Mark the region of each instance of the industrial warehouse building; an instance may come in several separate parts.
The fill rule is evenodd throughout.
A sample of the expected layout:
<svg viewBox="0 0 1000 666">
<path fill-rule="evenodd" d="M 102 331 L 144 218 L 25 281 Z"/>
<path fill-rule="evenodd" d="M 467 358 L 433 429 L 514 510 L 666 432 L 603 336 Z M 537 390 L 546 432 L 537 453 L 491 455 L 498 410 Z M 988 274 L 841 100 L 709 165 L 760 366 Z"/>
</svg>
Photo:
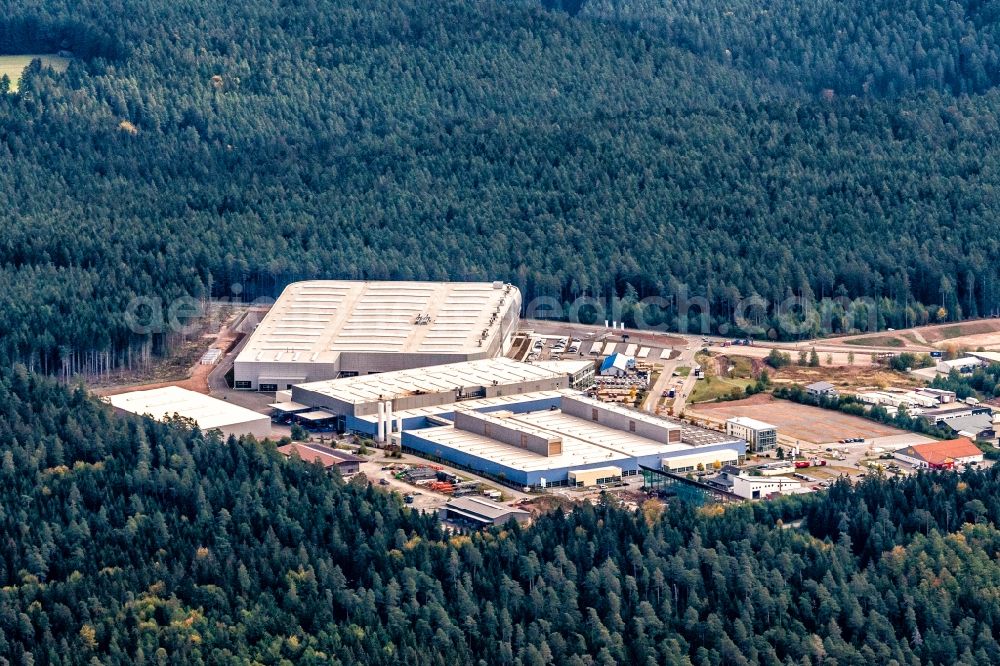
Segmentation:
<svg viewBox="0 0 1000 666">
<path fill-rule="evenodd" d="M 309 281 L 290 284 L 254 331 L 234 363 L 234 386 L 238 389 L 269 391 L 287 390 L 295 384 L 496 357 L 506 352 L 519 320 L 521 295 L 514 286 L 500 282 L 486 283 Z"/>
<path fill-rule="evenodd" d="M 752 476 L 734 467 L 724 467 L 718 476 L 707 481 L 708 485 L 749 500 L 763 499 L 775 495 L 797 494 L 803 492 L 809 492 L 808 488 L 804 488 L 801 482 L 793 478 L 781 476 Z"/>
<path fill-rule="evenodd" d="M 838 393 L 833 384 L 825 381 L 821 381 L 810 384 L 805 387 L 808 395 L 815 398 L 834 398 L 838 397 Z"/>
<path fill-rule="evenodd" d="M 110 396 L 105 399 L 117 410 L 139 415 L 148 415 L 157 420 L 163 420 L 176 416 L 194 420 L 202 431 L 220 430 L 225 437 L 251 435 L 259 439 L 267 438 L 271 431 L 271 421 L 268 416 L 206 395 L 175 386 L 161 388 L 135 391 Z"/>
<path fill-rule="evenodd" d="M 439 513 L 441 520 L 454 522 L 476 528 L 497 525 L 503 525 L 512 520 L 521 523 L 527 522 L 531 518 L 531 514 L 524 510 L 495 502 L 484 497 L 472 496 L 451 498 Z"/>
<path fill-rule="evenodd" d="M 634 357 L 632 356 L 620 353 L 615 353 L 605 358 L 600 367 L 600 375 L 605 376 L 623 377 L 628 374 L 629 370 L 633 370 L 636 366 Z"/>
<path fill-rule="evenodd" d="M 947 375 L 953 370 L 957 371 L 961 374 L 971 374 L 975 369 L 986 365 L 986 362 L 980 358 L 970 355 L 970 356 L 949 360 L 939 362 L 936 367 L 938 373 Z"/>
<path fill-rule="evenodd" d="M 638 474 L 640 465 L 679 472 L 715 468 L 744 461 L 747 443 L 740 439 L 592 399 L 569 386 L 591 380 L 595 367 L 591 361 L 530 364 L 501 357 L 299 384 L 275 394 L 274 409 L 279 420 L 371 436 L 377 441 L 492 477 L 513 486 L 597 484 Z"/>
<path fill-rule="evenodd" d="M 955 467 L 981 463 L 985 460 L 982 451 L 966 437 L 957 439 L 913 445 L 897 451 L 893 453 L 894 458 L 918 468 L 937 469 L 951 469 Z"/>
<path fill-rule="evenodd" d="M 616 468 L 618 478 L 638 474 L 640 466 L 676 469 L 671 460 L 681 460 L 683 469 L 718 467 L 728 463 L 737 464 L 745 456 L 746 442 L 696 428 L 701 441 L 696 444 L 684 442 L 685 432 L 691 429 L 671 421 L 565 391 L 551 398 L 553 404 L 540 410 L 511 409 L 486 412 L 458 406 L 451 421 L 441 418 L 432 419 L 422 428 L 404 428 L 400 439 L 404 449 L 493 477 L 510 485 L 540 487 L 574 485 L 596 474 L 603 478 L 614 477 L 609 468 Z M 523 399 L 536 404 L 537 396 L 528 394 Z"/>
<path fill-rule="evenodd" d="M 473 361 L 294 385 L 288 401 L 275 403 L 271 406 L 282 412 L 293 413 L 297 410 L 308 410 L 331 419 L 336 419 L 338 430 L 377 435 L 380 421 L 383 428 L 398 428 L 398 420 L 403 412 L 464 403 L 468 401 L 565 389 L 569 386 L 570 376 L 563 370 L 555 370 L 502 358 Z"/>
<path fill-rule="evenodd" d="M 289 458 L 297 455 L 302 461 L 317 463 L 327 470 L 337 469 L 342 476 L 347 476 L 355 474 L 360 471 L 360 465 L 365 459 L 347 452 L 319 444 L 300 442 L 294 442 L 277 448 L 278 452 Z"/>
<path fill-rule="evenodd" d="M 942 424 L 950 429 L 956 436 L 978 441 L 996 441 L 1000 430 L 1000 414 L 992 414 L 982 413 L 963 417 L 959 417 L 943 420 Z"/>
<path fill-rule="evenodd" d="M 577 395 L 577 392 L 567 389 L 552 390 L 508 395 L 456 402 L 392 412 L 392 429 L 385 432 L 385 441 L 389 441 L 403 431 L 450 424 L 453 420 L 457 410 L 462 409 L 487 413 L 505 411 L 517 413 L 550 409 L 557 409 L 564 395 Z M 378 440 L 378 430 L 379 414 L 369 415 L 349 419 L 352 426 L 349 431 L 370 436 Z M 386 413 L 384 417 L 384 423 L 388 424 L 390 414 Z"/>
</svg>

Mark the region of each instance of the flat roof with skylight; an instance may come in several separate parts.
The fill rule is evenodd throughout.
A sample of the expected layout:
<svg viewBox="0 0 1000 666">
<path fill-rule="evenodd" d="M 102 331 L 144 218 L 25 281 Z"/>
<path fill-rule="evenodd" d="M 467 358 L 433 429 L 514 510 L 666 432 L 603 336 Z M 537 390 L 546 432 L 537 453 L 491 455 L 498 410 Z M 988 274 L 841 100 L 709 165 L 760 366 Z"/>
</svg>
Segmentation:
<svg viewBox="0 0 1000 666">
<path fill-rule="evenodd" d="M 774 425 L 748 417 L 738 416 L 729 419 L 728 422 L 754 430 L 758 430 L 777 429 Z"/>
<path fill-rule="evenodd" d="M 617 461 L 626 462 L 630 456 L 605 448 L 586 441 L 564 436 L 562 443 L 562 453 L 554 456 L 544 456 L 474 433 L 454 428 L 454 425 L 420 430 L 414 433 L 421 438 L 439 446 L 451 448 L 462 452 L 470 456 L 525 472 L 542 472 L 560 469 L 578 468 L 590 465 L 607 465 Z"/>
<path fill-rule="evenodd" d="M 521 299 L 517 288 L 505 283 L 323 281 L 311 281 L 289 284 L 264 318 L 235 361 L 237 388 L 258 388 L 257 384 L 275 385 L 282 391 L 287 383 L 335 377 L 344 372 L 384 371 L 444 362 L 497 356 L 517 324 Z"/>
<path fill-rule="evenodd" d="M 394 411 L 394 417 L 406 419 L 434 416 L 446 416 L 452 413 L 459 407 L 479 411 L 525 411 L 518 406 L 537 401 L 543 401 L 554 405 L 558 405 L 559 400 L 566 395 L 578 395 L 578 391 L 570 389 L 559 389 L 555 390 L 506 395 L 470 400 L 459 403 L 449 403 Z M 368 414 L 357 417 L 357 422 L 369 423 L 373 429 L 377 421 L 377 414 Z"/>
<path fill-rule="evenodd" d="M 562 373 L 503 357 L 322 381 L 295 385 L 292 390 L 292 401 L 316 407 L 325 407 L 345 415 L 362 416 L 376 412 L 378 402 L 392 402 L 395 411 L 459 402 L 466 400 L 559 389 L 568 387 L 568 377 Z"/>
<path fill-rule="evenodd" d="M 714 450 L 728 455 L 721 460 L 737 459 L 745 453 L 745 441 L 720 437 L 706 446 L 697 446 L 680 441 L 681 429 L 677 424 L 632 410 L 620 409 L 620 414 L 603 410 L 609 405 L 595 402 L 578 393 L 564 392 L 559 398 L 562 408 L 556 406 L 530 411 L 500 411 L 476 419 L 474 425 L 466 424 L 467 419 L 457 418 L 450 424 L 413 429 L 403 428 L 403 446 L 418 452 L 522 485 L 562 484 L 568 481 L 569 471 L 614 466 L 623 468 L 626 475 L 637 473 L 640 465 L 660 468 L 666 459 L 697 454 L 711 458 Z M 472 406 L 458 406 L 457 417 Z M 519 441 L 517 433 L 523 433 Z"/>
</svg>

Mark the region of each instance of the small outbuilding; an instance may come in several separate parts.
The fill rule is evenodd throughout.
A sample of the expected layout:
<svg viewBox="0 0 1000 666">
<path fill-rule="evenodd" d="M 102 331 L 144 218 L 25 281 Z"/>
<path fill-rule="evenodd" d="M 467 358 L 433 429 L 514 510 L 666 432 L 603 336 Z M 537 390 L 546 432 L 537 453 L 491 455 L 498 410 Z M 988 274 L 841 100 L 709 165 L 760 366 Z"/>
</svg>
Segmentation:
<svg viewBox="0 0 1000 666">
<path fill-rule="evenodd" d="M 631 370 L 635 368 L 635 358 L 618 352 L 605 358 L 601 365 L 600 372 L 601 376 L 608 376 L 623 377 Z"/>
<path fill-rule="evenodd" d="M 813 397 L 818 398 L 826 397 L 831 398 L 835 398 L 839 396 L 833 384 L 825 381 L 821 381 L 810 384 L 805 387 L 807 394 Z"/>
<path fill-rule="evenodd" d="M 955 370 L 961 374 L 971 374 L 977 368 L 986 365 L 986 362 L 979 358 L 971 356 L 939 362 L 936 368 L 939 373 L 944 374 L 950 374 L 951 370 Z"/>
<path fill-rule="evenodd" d="M 605 484 L 615 484 L 621 482 L 622 478 L 622 468 L 615 466 L 604 466 L 588 469 L 570 470 L 568 474 L 569 482 L 569 486 L 580 487 L 592 487 Z"/>
<path fill-rule="evenodd" d="M 360 465 L 365 459 L 347 452 L 339 450 L 323 445 L 310 443 L 295 442 L 284 446 L 278 447 L 278 451 L 287 457 L 297 455 L 304 461 L 318 463 L 328 470 L 336 468 L 344 478 L 360 471 Z"/>
<path fill-rule="evenodd" d="M 440 510 L 439 514 L 441 519 L 480 528 L 495 525 L 503 525 L 512 520 L 520 523 L 524 523 L 530 520 L 531 514 L 525 510 L 502 504 L 480 496 L 466 496 L 453 498 Z"/>
</svg>

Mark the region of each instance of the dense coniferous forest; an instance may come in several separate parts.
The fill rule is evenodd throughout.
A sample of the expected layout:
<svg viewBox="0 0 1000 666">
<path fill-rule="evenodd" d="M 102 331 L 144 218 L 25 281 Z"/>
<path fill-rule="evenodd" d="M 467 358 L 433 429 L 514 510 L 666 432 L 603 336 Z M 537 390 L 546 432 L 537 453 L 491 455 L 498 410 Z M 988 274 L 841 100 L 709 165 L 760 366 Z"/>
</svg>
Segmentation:
<svg viewBox="0 0 1000 666">
<path fill-rule="evenodd" d="M 0 53 L 73 51 L 78 57 L 65 74 L 32 68 L 17 94 L 0 94 L 0 307 L 1 353 L 47 373 L 79 355 L 104 351 L 115 365 L 151 338 L 131 332 L 123 314 L 133 297 L 273 296 L 288 281 L 307 277 L 508 279 L 531 297 L 704 296 L 712 305 L 712 323 L 727 322 L 740 298 L 871 297 L 875 314 L 854 320 L 892 326 L 991 314 L 999 308 L 996 230 L 998 23 L 988 2 L 837 2 L 720 3 L 715 0 L 368 1 L 274 2 L 1 0 Z M 677 299 L 644 314 L 646 323 L 678 326 Z M 812 332 L 845 328 L 840 306 Z"/>
<path fill-rule="evenodd" d="M 44 378 L 83 355 L 106 351 L 115 364 L 164 341 L 131 332 L 125 314 L 132 298 L 272 295 L 289 280 L 308 277 L 510 279 L 530 296 L 674 296 L 682 285 L 713 303 L 715 324 L 727 320 L 740 297 L 871 297 L 883 326 L 989 314 L 997 308 L 997 22 L 988 3 L 728 3 L 650 0 L 206 2 L 202 0 L 0 0 L 0 54 L 72 52 L 78 57 L 64 74 L 30 67 L 17 94 L 0 93 L 0 662 L 4 664 L 629 664 L 903 665 L 1000 663 L 1000 473 L 993 469 L 837 484 L 825 494 L 726 508 L 677 503 L 628 512 L 607 501 L 473 536 L 453 535 L 360 479 L 346 484 L 311 465 L 281 459 L 270 442 L 221 440 L 188 425 L 115 417 L 82 390 Z"/>
<path fill-rule="evenodd" d="M 18 368 L 0 371 L 0 656 L 0 662 L 14 664 L 224 664 L 699 664 L 983 664 L 1000 662 L 1000 602 L 992 592 L 1000 580 L 1000 479 L 997 472 L 926 473 L 903 480 L 870 479 L 854 490 L 840 482 L 825 494 L 725 509 L 678 504 L 626 512 L 605 502 L 547 515 L 528 528 L 510 527 L 472 536 L 443 535 L 435 520 L 402 507 L 400 499 L 358 481 L 345 485 L 313 465 L 281 459 L 270 443 L 225 441 L 183 426 L 114 417 L 89 398 Z"/>
</svg>

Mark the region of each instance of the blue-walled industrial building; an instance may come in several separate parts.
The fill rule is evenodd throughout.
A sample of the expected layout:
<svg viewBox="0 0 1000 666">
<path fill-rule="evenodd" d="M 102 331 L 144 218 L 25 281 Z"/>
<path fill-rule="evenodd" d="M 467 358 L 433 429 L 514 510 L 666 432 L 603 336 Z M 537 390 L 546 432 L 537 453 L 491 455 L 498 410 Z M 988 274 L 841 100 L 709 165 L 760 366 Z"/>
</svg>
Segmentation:
<svg viewBox="0 0 1000 666">
<path fill-rule="evenodd" d="M 575 472 L 615 467 L 623 478 L 640 474 L 640 466 L 681 472 L 741 463 L 748 448 L 744 440 L 597 400 L 569 388 L 570 376 L 557 366 L 540 367 L 500 358 L 293 386 L 291 393 L 277 396 L 276 411 L 291 417 L 335 424 L 338 430 L 366 435 L 381 443 L 400 445 L 405 450 L 489 476 L 514 486 L 557 486 L 571 483 Z"/>
<path fill-rule="evenodd" d="M 513 485 L 534 487 L 568 485 L 572 472 L 615 466 L 620 468 L 623 478 L 639 474 L 641 466 L 663 468 L 665 461 L 672 470 L 705 469 L 743 462 L 746 454 L 746 441 L 707 431 L 700 432 L 716 436 L 698 446 L 670 437 L 639 434 L 643 430 L 630 419 L 619 425 L 616 420 L 603 418 L 611 410 L 627 419 L 631 416 L 655 427 L 660 420 L 664 429 L 676 429 L 681 438 L 685 429 L 673 422 L 594 401 L 591 408 L 589 399 L 568 393 L 536 402 L 528 395 L 525 402 L 510 408 L 493 409 L 492 430 L 469 428 L 452 422 L 454 413 L 427 420 L 426 427 L 404 428 L 401 439 L 403 448 L 429 458 L 481 473 Z M 524 448 L 517 439 L 504 438 L 497 434 L 500 427 L 515 433 L 544 434 L 552 442 L 559 442 L 554 455 L 544 455 Z M 593 419 L 557 408 L 564 401 L 587 405 L 589 410 L 600 411 Z"/>
</svg>

